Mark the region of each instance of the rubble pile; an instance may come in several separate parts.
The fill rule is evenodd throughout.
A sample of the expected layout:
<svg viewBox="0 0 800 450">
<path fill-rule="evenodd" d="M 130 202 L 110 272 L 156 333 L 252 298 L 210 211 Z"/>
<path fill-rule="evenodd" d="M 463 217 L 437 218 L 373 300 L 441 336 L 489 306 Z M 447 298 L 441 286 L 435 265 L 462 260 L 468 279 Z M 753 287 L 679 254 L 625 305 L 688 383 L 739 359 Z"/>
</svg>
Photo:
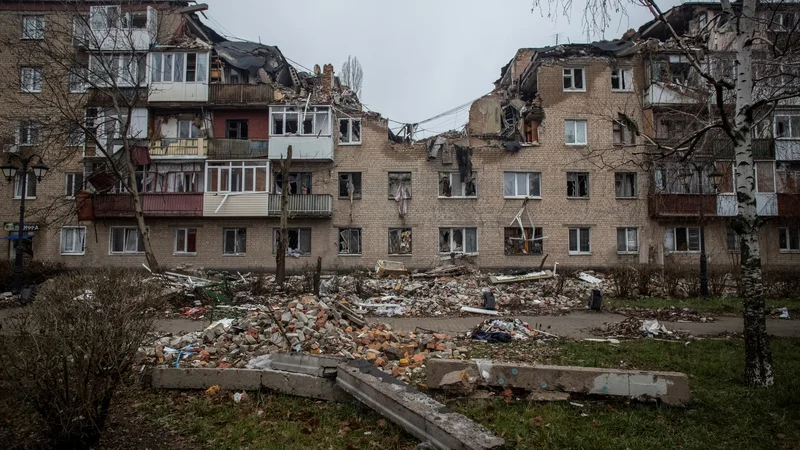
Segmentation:
<svg viewBox="0 0 800 450">
<path fill-rule="evenodd" d="M 475 327 L 468 335 L 474 341 L 485 341 L 489 343 L 500 342 L 510 342 L 514 340 L 543 339 L 553 339 L 558 337 L 555 335 L 535 329 L 526 322 L 516 319 L 503 320 L 499 319 L 486 319 Z"/>
<path fill-rule="evenodd" d="M 643 320 L 636 317 L 629 317 L 622 321 L 615 323 L 607 323 L 605 327 L 591 330 L 595 334 L 610 338 L 626 338 L 631 339 L 651 337 L 652 338 L 681 340 L 692 337 L 688 333 L 677 330 L 670 330 L 656 319 L 647 319 Z"/>
<path fill-rule="evenodd" d="M 642 319 L 656 319 L 660 321 L 671 322 L 701 322 L 703 323 L 715 321 L 714 317 L 689 308 L 682 308 L 674 307 L 653 309 L 642 307 L 631 307 L 615 308 L 614 311 L 625 315 L 629 317 L 634 317 Z"/>
</svg>

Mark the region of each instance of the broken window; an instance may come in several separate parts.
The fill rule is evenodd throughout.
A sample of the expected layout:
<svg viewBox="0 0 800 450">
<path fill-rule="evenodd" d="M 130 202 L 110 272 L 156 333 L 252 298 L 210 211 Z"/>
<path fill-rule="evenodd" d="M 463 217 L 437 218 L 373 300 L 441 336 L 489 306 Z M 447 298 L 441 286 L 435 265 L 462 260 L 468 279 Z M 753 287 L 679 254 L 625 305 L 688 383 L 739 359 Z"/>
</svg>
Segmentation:
<svg viewBox="0 0 800 450">
<path fill-rule="evenodd" d="M 343 119 L 339 119 L 339 144 L 361 144 L 361 118 L 345 118 Z"/>
<path fill-rule="evenodd" d="M 477 228 L 439 228 L 439 239 L 440 253 L 465 253 L 472 254 L 477 253 L 478 249 L 477 242 Z"/>
<path fill-rule="evenodd" d="M 586 145 L 587 141 L 587 120 L 565 120 L 565 143 L 569 145 Z"/>
<path fill-rule="evenodd" d="M 615 175 L 615 192 L 617 198 L 635 198 L 637 194 L 636 183 L 636 172 L 617 172 Z"/>
<path fill-rule="evenodd" d="M 310 106 L 307 108 L 298 108 L 294 106 L 275 106 L 270 108 L 271 124 L 270 134 L 274 136 L 289 135 L 330 136 L 330 108 L 325 106 Z"/>
<path fill-rule="evenodd" d="M 110 245 L 112 254 L 127 253 L 143 253 L 145 250 L 143 237 L 137 227 L 112 227 L 110 230 Z"/>
<path fill-rule="evenodd" d="M 388 231 L 388 253 L 391 255 L 408 255 L 412 254 L 412 228 L 390 228 Z"/>
<path fill-rule="evenodd" d="M 700 251 L 700 229 L 696 227 L 676 227 L 665 229 L 665 250 L 672 252 L 696 252 Z"/>
<path fill-rule="evenodd" d="M 726 236 L 727 250 L 730 252 L 740 252 L 740 238 L 733 228 L 727 225 L 726 230 Z"/>
<path fill-rule="evenodd" d="M 800 251 L 800 227 L 796 226 L 792 226 L 790 227 L 783 227 L 779 228 L 779 247 L 782 252 L 795 252 Z"/>
<path fill-rule="evenodd" d="M 246 228 L 225 228 L 223 231 L 224 235 L 223 250 L 223 255 L 236 255 L 238 256 L 246 254 Z"/>
<path fill-rule="evenodd" d="M 800 138 L 800 114 L 796 114 L 789 112 L 782 111 L 781 113 L 775 113 L 775 138 L 789 138 L 791 139 Z"/>
<path fill-rule="evenodd" d="M 613 144 L 616 145 L 635 145 L 636 141 L 636 135 L 634 130 L 624 124 L 621 121 L 615 120 L 612 122 Z"/>
<path fill-rule="evenodd" d="M 439 197 L 460 198 L 475 198 L 477 195 L 476 180 L 473 178 L 465 182 L 462 182 L 460 173 L 456 172 L 439 172 Z"/>
<path fill-rule="evenodd" d="M 307 195 L 312 194 L 312 173 L 289 173 L 289 178 L 288 182 L 290 195 Z M 277 194 L 281 194 L 283 185 L 281 172 L 277 172 L 274 176 L 275 183 L 274 184 L 274 192 Z"/>
<path fill-rule="evenodd" d="M 226 137 L 229 139 L 240 139 L 244 140 L 248 139 L 249 132 L 248 129 L 248 119 L 238 119 L 236 120 L 226 120 Z"/>
<path fill-rule="evenodd" d="M 563 87 L 565 91 L 585 91 L 584 74 L 584 68 L 563 68 Z"/>
<path fill-rule="evenodd" d="M 21 83 L 21 91 L 27 93 L 41 93 L 43 81 L 41 68 L 31 67 L 23 67 L 20 69 Z"/>
<path fill-rule="evenodd" d="M 195 124 L 193 120 L 178 120 L 178 139 L 195 139 L 199 137 L 199 128 Z"/>
<path fill-rule="evenodd" d="M 338 192 L 339 198 L 351 198 L 360 199 L 362 190 L 361 179 L 361 172 L 339 172 L 339 185 Z"/>
<path fill-rule="evenodd" d="M 590 228 L 569 228 L 569 254 L 587 254 L 591 252 L 590 239 Z"/>
<path fill-rule="evenodd" d="M 622 254 L 629 253 L 638 253 L 639 249 L 638 238 L 638 228 L 626 227 L 628 228 L 617 228 L 617 252 Z"/>
<path fill-rule="evenodd" d="M 40 40 L 44 39 L 45 25 L 45 17 L 42 15 L 29 15 L 27 16 L 23 16 L 22 27 L 22 39 Z"/>
<path fill-rule="evenodd" d="M 406 198 L 411 198 L 412 188 L 412 172 L 388 172 L 388 198 L 392 199 L 396 199 L 401 192 L 401 188 L 405 189 Z"/>
<path fill-rule="evenodd" d="M 361 229 L 355 228 L 348 228 L 344 229 L 339 229 L 339 254 L 361 255 L 362 251 L 362 246 Z"/>
<path fill-rule="evenodd" d="M 311 252 L 311 228 L 287 228 L 288 242 L 286 252 L 287 255 L 294 256 L 298 256 L 309 255 Z M 273 254 L 276 254 L 279 244 L 281 234 L 281 230 L 275 227 L 273 235 Z"/>
<path fill-rule="evenodd" d="M 756 187 L 756 192 L 763 193 L 775 193 L 775 165 L 774 161 L 760 161 L 755 163 Z"/>
<path fill-rule="evenodd" d="M 524 228 L 524 236 L 523 229 L 519 227 L 504 227 L 504 255 L 543 255 L 543 232 L 541 227 L 536 227 L 535 230 L 529 227 Z"/>
<path fill-rule="evenodd" d="M 568 197 L 573 198 L 584 198 L 589 197 L 589 174 L 585 172 L 567 172 L 567 183 Z"/>
<path fill-rule="evenodd" d="M 175 245 L 174 254 L 192 254 L 196 253 L 197 232 L 197 228 L 177 228 L 175 236 Z"/>
<path fill-rule="evenodd" d="M 509 198 L 517 197 L 521 198 L 528 197 L 541 197 L 540 172 L 504 172 L 504 197 Z"/>
<path fill-rule="evenodd" d="M 612 90 L 617 91 L 633 91 L 633 68 L 622 68 L 620 69 L 613 69 L 611 75 L 611 80 Z"/>
</svg>

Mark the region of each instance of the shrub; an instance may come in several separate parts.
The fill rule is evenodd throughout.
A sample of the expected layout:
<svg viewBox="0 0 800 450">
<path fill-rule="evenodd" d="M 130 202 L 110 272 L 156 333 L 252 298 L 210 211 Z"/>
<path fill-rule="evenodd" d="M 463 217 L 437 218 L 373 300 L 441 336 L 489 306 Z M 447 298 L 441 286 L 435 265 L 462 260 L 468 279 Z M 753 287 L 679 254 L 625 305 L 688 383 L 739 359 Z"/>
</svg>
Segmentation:
<svg viewBox="0 0 800 450">
<path fill-rule="evenodd" d="M 66 271 L 65 266 L 59 262 L 53 262 L 34 260 L 25 260 L 23 264 L 23 281 L 25 285 L 41 284 L 45 281 Z M 4 260 L 0 262 L 0 292 L 11 291 L 13 284 L 13 270 L 14 260 Z"/>
<path fill-rule="evenodd" d="M 610 273 L 612 281 L 612 289 L 616 298 L 627 298 L 631 297 L 636 286 L 637 282 L 637 270 L 630 266 L 625 265 L 623 266 L 616 266 L 611 268 Z"/>
<path fill-rule="evenodd" d="M 636 267 L 636 287 L 639 296 L 651 296 L 653 284 L 657 281 L 661 269 L 656 265 L 647 263 L 649 264 L 641 264 Z"/>
<path fill-rule="evenodd" d="M 28 402 L 43 419 L 56 448 L 89 448 L 98 441 L 106 421 L 114 392 L 130 371 L 138 348 L 143 344 L 152 326 L 153 312 L 157 306 L 161 286 L 154 282 L 147 282 L 137 273 L 105 270 L 60 276 L 42 286 L 39 297 L 25 312 L 11 320 L 0 350 L 1 369 L 20 401 Z"/>
<path fill-rule="evenodd" d="M 726 265 L 709 265 L 708 270 L 709 292 L 712 297 L 722 297 L 725 292 L 729 278 L 733 278 L 731 274 L 738 271 L 737 267 Z"/>
<path fill-rule="evenodd" d="M 765 296 L 776 298 L 791 298 L 800 297 L 800 268 L 789 266 L 764 266 L 762 269 L 762 280 Z"/>
</svg>

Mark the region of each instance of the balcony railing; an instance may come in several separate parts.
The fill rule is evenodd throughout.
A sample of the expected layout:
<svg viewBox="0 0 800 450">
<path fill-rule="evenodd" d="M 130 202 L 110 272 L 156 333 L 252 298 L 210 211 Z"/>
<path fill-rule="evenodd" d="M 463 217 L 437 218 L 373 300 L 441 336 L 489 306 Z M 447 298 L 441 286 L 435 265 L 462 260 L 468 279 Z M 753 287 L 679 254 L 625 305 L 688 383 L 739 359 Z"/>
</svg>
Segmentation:
<svg viewBox="0 0 800 450">
<path fill-rule="evenodd" d="M 258 104 L 267 105 L 274 101 L 274 90 L 271 85 L 263 84 L 211 84 L 209 87 L 209 102 L 218 105 L 235 105 Z"/>
<path fill-rule="evenodd" d="M 206 143 L 206 139 L 201 138 L 195 139 L 164 138 L 164 139 L 150 141 L 149 146 L 150 157 L 188 156 L 206 156 L 207 152 Z"/>
<path fill-rule="evenodd" d="M 771 139 L 753 139 L 752 144 L 753 158 L 757 160 L 771 160 L 775 159 L 775 150 L 774 141 Z M 735 156 L 733 142 L 729 139 L 716 139 L 714 142 L 714 155 L 716 159 L 733 160 Z"/>
<path fill-rule="evenodd" d="M 141 195 L 142 207 L 145 216 L 177 217 L 184 216 L 203 216 L 203 193 L 146 193 Z M 133 198 L 128 194 L 97 194 L 92 197 L 94 217 L 132 217 L 134 213 L 134 205 Z"/>
<path fill-rule="evenodd" d="M 213 138 L 208 140 L 208 155 L 210 159 L 236 159 L 259 158 L 268 156 L 268 140 L 224 139 Z"/>
<path fill-rule="evenodd" d="M 332 196 L 325 194 L 314 194 L 310 195 L 289 195 L 288 202 L 288 210 L 290 218 L 320 218 L 331 217 L 332 213 Z M 281 194 L 270 194 L 268 197 L 268 216 L 273 217 L 280 217 L 281 213 Z"/>
<path fill-rule="evenodd" d="M 702 210 L 703 215 L 708 216 L 717 216 L 717 202 L 715 194 L 663 194 L 657 193 L 650 196 L 648 202 L 649 212 L 652 217 L 695 217 L 700 215 Z"/>
</svg>

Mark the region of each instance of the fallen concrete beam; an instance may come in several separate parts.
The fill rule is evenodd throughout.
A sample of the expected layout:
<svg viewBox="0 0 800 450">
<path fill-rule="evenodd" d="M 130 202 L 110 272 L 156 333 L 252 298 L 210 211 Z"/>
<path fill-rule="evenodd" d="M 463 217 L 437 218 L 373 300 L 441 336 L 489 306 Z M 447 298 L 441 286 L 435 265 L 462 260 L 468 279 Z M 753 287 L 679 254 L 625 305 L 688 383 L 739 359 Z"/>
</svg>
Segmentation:
<svg viewBox="0 0 800 450">
<path fill-rule="evenodd" d="M 444 405 L 427 396 L 381 371 L 367 361 L 358 360 L 339 364 L 336 381 L 344 390 L 369 407 L 375 410 L 422 441 L 431 443 L 438 449 L 500 449 L 505 442 L 481 425 L 475 423 L 463 415 L 453 412 Z"/>
<path fill-rule="evenodd" d="M 534 272 L 523 275 L 515 276 L 490 276 L 490 284 L 500 284 L 515 283 L 527 281 L 532 281 L 551 278 L 553 277 L 552 271 L 548 270 L 543 270 L 545 271 Z"/>
<path fill-rule="evenodd" d="M 342 357 L 281 353 L 277 353 L 270 356 L 271 361 L 270 366 L 273 369 L 283 371 L 298 373 L 302 373 L 318 377 L 336 377 L 337 365 L 343 361 Z"/>
<path fill-rule="evenodd" d="M 225 390 L 258 390 L 263 387 L 281 393 L 303 397 L 307 397 L 331 401 L 352 401 L 351 397 L 342 390 L 332 379 L 312 376 L 307 374 L 286 372 L 275 370 L 237 369 L 217 369 L 195 368 L 178 369 L 170 368 L 157 368 L 152 370 L 151 381 L 152 387 L 159 389 L 176 389 L 189 390 L 200 389 L 204 390 L 216 385 Z"/>
<path fill-rule="evenodd" d="M 464 384 L 525 389 L 529 391 L 556 391 L 572 393 L 605 395 L 641 399 L 653 398 L 672 405 L 686 405 L 690 399 L 688 378 L 685 374 L 676 372 L 640 371 L 562 366 L 532 365 L 524 365 L 509 363 L 494 363 L 488 360 L 470 360 L 466 361 L 431 359 L 426 362 L 428 387 L 436 389 L 451 386 L 464 386 Z"/>
</svg>

